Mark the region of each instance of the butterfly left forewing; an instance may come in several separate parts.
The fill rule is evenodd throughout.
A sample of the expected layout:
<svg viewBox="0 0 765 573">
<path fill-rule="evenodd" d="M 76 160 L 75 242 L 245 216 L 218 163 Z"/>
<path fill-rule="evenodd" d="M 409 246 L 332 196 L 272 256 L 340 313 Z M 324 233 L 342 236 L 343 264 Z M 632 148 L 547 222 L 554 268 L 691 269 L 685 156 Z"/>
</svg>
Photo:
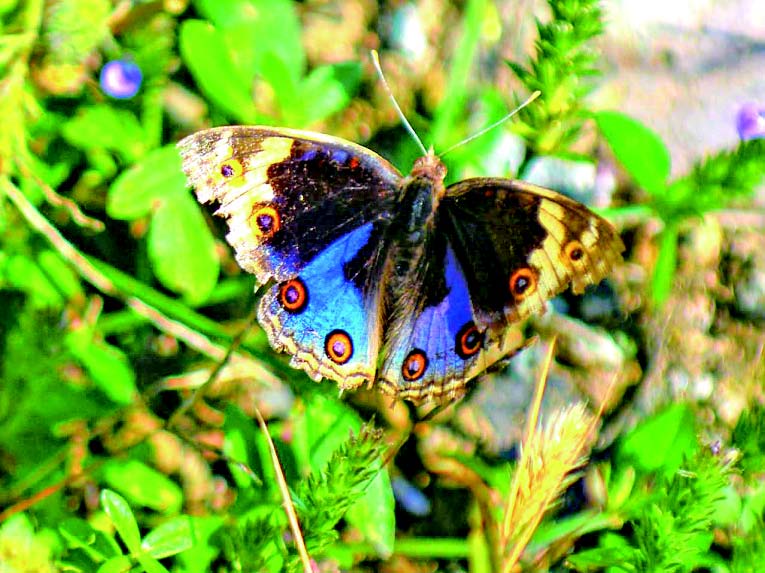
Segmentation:
<svg viewBox="0 0 765 573">
<path fill-rule="evenodd" d="M 375 274 L 380 269 L 380 237 L 390 215 L 401 176 L 387 161 L 360 145 L 321 134 L 278 128 L 243 126 L 208 129 L 194 134 L 179 142 L 184 169 L 201 202 L 216 202 L 219 206 L 217 213 L 227 219 L 229 230 L 227 238 L 241 267 L 255 275 L 260 283 L 275 281 L 259 302 L 258 318 L 274 348 L 292 353 L 292 365 L 305 370 L 313 378 L 329 377 L 346 389 L 374 379 L 379 345 L 379 296 Z"/>
<path fill-rule="evenodd" d="M 233 246 L 239 264 L 263 283 L 271 278 L 284 279 L 298 272 L 331 242 L 367 222 L 386 216 L 392 205 L 401 176 L 386 160 L 360 145 L 321 134 L 290 129 L 253 126 L 231 126 L 208 129 L 193 134 L 178 142 L 184 170 L 201 203 L 218 203 L 217 214 L 227 219 L 229 230 L 227 241 Z"/>
<path fill-rule="evenodd" d="M 570 286 L 579 295 L 587 285 L 599 283 L 620 260 L 624 246 L 613 226 L 581 204 L 559 193 L 521 181 L 497 178 L 475 178 L 462 181 L 449 187 L 442 206 L 444 221 L 443 229 L 454 245 L 456 256 L 465 269 L 472 303 L 477 322 L 488 328 L 503 328 L 506 323 L 515 323 L 544 310 L 546 302 Z"/>
</svg>

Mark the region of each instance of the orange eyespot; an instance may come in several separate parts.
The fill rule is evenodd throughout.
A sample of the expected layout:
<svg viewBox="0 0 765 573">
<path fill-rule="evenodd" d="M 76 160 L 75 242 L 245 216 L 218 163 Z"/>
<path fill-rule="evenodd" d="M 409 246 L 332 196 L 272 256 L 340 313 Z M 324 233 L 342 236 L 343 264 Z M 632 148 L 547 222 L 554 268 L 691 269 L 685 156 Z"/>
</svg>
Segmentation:
<svg viewBox="0 0 765 573">
<path fill-rule="evenodd" d="M 522 267 L 514 272 L 511 276 L 509 282 L 510 291 L 513 297 L 518 301 L 522 300 L 533 293 L 536 289 L 536 276 L 530 267 Z"/>
<path fill-rule="evenodd" d="M 280 285 L 278 298 L 280 303 L 284 309 L 291 313 L 298 313 L 304 309 L 308 302 L 308 293 L 305 285 L 301 279 L 297 278 L 286 281 Z"/>
<path fill-rule="evenodd" d="M 462 326 L 455 337 L 455 351 L 460 358 L 466 359 L 474 355 L 480 351 L 483 343 L 483 333 L 480 332 L 472 320 Z"/>
<path fill-rule="evenodd" d="M 414 349 L 408 354 L 403 363 L 402 370 L 402 375 L 405 380 L 411 382 L 418 380 L 424 375 L 428 365 L 428 360 L 426 354 L 421 349 Z"/>
<path fill-rule="evenodd" d="M 341 365 L 346 363 L 353 356 L 353 346 L 351 338 L 345 331 L 337 329 L 329 333 L 325 339 L 325 352 L 330 359 L 334 362 Z"/>
<path fill-rule="evenodd" d="M 270 206 L 264 206 L 254 211 L 250 219 L 253 223 L 252 228 L 256 235 L 262 238 L 270 238 L 280 229 L 280 216 L 276 209 Z"/>
<path fill-rule="evenodd" d="M 565 249 L 565 253 L 568 259 L 574 262 L 578 262 L 584 257 L 585 253 L 584 249 L 582 245 L 578 240 L 572 240 L 566 244 Z"/>
<path fill-rule="evenodd" d="M 220 164 L 218 171 L 223 178 L 228 180 L 233 178 L 238 177 L 243 174 L 243 167 L 240 161 L 234 158 L 230 158 Z"/>
</svg>

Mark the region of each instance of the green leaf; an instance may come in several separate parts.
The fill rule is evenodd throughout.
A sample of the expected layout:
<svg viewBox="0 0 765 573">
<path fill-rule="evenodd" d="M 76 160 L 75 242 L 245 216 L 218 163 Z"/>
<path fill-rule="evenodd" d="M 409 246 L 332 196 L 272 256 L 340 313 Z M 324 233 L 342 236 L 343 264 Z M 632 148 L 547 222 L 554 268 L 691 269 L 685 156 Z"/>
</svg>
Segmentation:
<svg viewBox="0 0 765 573">
<path fill-rule="evenodd" d="M 111 460 L 104 465 L 102 472 L 106 482 L 113 488 L 118 490 L 134 503 L 168 514 L 176 513 L 180 510 L 184 496 L 179 486 L 162 473 L 136 460 Z"/>
<path fill-rule="evenodd" d="M 155 273 L 159 280 L 167 287 L 182 294 L 188 303 L 194 305 L 204 302 L 216 285 L 219 272 L 219 261 L 215 248 L 215 241 L 206 223 L 198 205 L 189 194 L 180 194 L 168 198 L 158 204 L 151 221 L 148 234 L 148 255 Z"/>
<path fill-rule="evenodd" d="M 671 291 L 677 264 L 677 251 L 678 233 L 676 225 L 668 224 L 662 231 L 659 237 L 659 249 L 652 279 L 652 288 L 651 292 L 654 303 L 660 306 L 667 300 Z"/>
<path fill-rule="evenodd" d="M 257 44 L 257 69 L 259 73 L 270 59 L 275 56 L 279 58 L 295 85 L 304 73 L 306 65 L 302 39 L 302 26 L 295 8 L 295 3 L 290 0 L 249 0 L 255 15 L 250 22 L 249 35 Z M 278 29 L 278 33 L 273 32 Z"/>
<path fill-rule="evenodd" d="M 169 145 L 153 151 L 145 157 L 140 162 L 121 174 L 110 187 L 107 197 L 106 211 L 111 218 L 122 220 L 132 220 L 146 216 L 162 201 L 180 195 L 187 195 L 185 175 L 182 170 L 180 156 L 175 145 Z"/>
<path fill-rule="evenodd" d="M 623 438 L 618 449 L 619 465 L 631 463 L 644 472 L 660 472 L 666 475 L 672 475 L 680 466 L 685 458 L 689 457 L 697 448 L 694 419 L 689 407 L 683 404 L 675 404 L 658 414 L 644 421 Z"/>
<path fill-rule="evenodd" d="M 94 333 L 91 328 L 84 326 L 70 331 L 66 336 L 65 341 L 68 349 L 85 368 L 96 386 L 104 392 L 114 403 L 126 405 L 132 403 L 137 395 L 134 372 L 126 355 L 118 348 L 102 341 L 94 340 Z"/>
<path fill-rule="evenodd" d="M 395 502 L 389 474 L 380 464 L 380 470 L 361 498 L 349 509 L 345 516 L 346 520 L 363 534 L 365 539 L 371 543 L 380 557 L 386 559 L 392 555 L 394 547 L 396 530 L 395 513 Z"/>
<path fill-rule="evenodd" d="M 25 292 L 30 298 L 33 306 L 37 308 L 61 308 L 65 302 L 63 296 L 36 262 L 25 256 L 17 255 L 2 261 L 2 276 L 8 283 Z"/>
<path fill-rule="evenodd" d="M 76 273 L 72 268 L 57 252 L 50 250 L 44 250 L 39 253 L 37 258 L 39 266 L 45 274 L 68 299 L 79 296 L 84 296 L 84 291 Z"/>
<path fill-rule="evenodd" d="M 302 123 L 308 125 L 321 120 L 343 109 L 350 102 L 350 95 L 344 83 L 338 79 L 336 75 L 338 67 L 328 65 L 316 68 L 305 78 L 301 87 L 301 101 L 305 102 Z"/>
<path fill-rule="evenodd" d="M 97 573 L 124 573 L 132 571 L 133 561 L 127 555 L 121 555 L 110 559 L 98 568 Z"/>
<path fill-rule="evenodd" d="M 178 555 L 176 559 L 182 566 L 177 569 L 188 573 L 208 573 L 211 569 L 210 564 L 220 550 L 212 540 L 223 525 L 225 518 L 220 516 L 206 517 L 190 516 L 191 532 L 194 543 L 189 549 Z"/>
<path fill-rule="evenodd" d="M 199 13 L 221 29 L 230 27 L 254 19 L 254 11 L 252 3 L 248 0 L 194 0 L 193 5 Z"/>
<path fill-rule="evenodd" d="M 322 470 L 329 459 L 336 450 L 347 441 L 351 434 L 356 434 L 360 431 L 362 421 L 356 412 L 345 403 L 317 394 L 306 401 L 306 408 L 304 416 L 295 421 L 295 434 L 293 442 L 293 449 L 299 462 L 310 466 L 301 468 L 304 471 L 318 472 Z"/>
<path fill-rule="evenodd" d="M 133 513 L 126 500 L 120 494 L 108 489 L 104 489 L 101 493 L 100 499 L 102 507 L 112 522 L 120 536 L 129 550 L 134 553 L 141 551 L 140 542 L 141 542 L 139 528 Z"/>
<path fill-rule="evenodd" d="M 641 123 L 623 114 L 616 112 L 603 111 L 595 114 L 595 119 L 602 134 L 608 143 L 617 159 L 643 189 L 654 195 L 660 195 L 664 193 L 670 172 L 671 162 L 669 152 L 659 136 L 653 131 Z"/>
<path fill-rule="evenodd" d="M 192 536 L 191 522 L 189 516 L 182 516 L 166 522 L 155 528 L 145 536 L 142 542 L 142 547 L 153 557 L 157 559 L 161 559 L 184 551 L 192 547 L 194 543 Z"/>
<path fill-rule="evenodd" d="M 126 163 L 131 163 L 135 161 L 145 153 L 144 133 L 141 125 L 133 113 L 127 110 L 116 109 L 106 104 L 100 104 L 82 108 L 76 116 L 61 127 L 61 134 L 72 145 L 83 150 L 97 150 L 104 149 L 118 153 Z"/>
<path fill-rule="evenodd" d="M 58 526 L 58 530 L 67 543 L 70 548 L 78 548 L 83 550 L 91 560 L 100 563 L 122 554 L 120 549 L 115 540 L 103 532 L 93 528 L 87 521 L 77 518 L 71 518 L 66 520 Z"/>
<path fill-rule="evenodd" d="M 243 123 L 256 123 L 257 115 L 251 92 L 255 74 L 254 69 L 245 74 L 235 65 L 237 55 L 233 47 L 229 46 L 223 33 L 207 22 L 199 20 L 185 20 L 181 26 L 180 35 L 180 53 L 186 65 L 204 94 L 229 116 Z"/>
</svg>

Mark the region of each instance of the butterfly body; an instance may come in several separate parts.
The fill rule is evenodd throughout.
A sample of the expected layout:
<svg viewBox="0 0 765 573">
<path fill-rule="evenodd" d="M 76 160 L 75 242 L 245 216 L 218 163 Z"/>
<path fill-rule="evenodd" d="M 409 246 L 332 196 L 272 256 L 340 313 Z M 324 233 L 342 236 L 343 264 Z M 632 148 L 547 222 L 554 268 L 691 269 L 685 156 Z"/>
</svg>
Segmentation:
<svg viewBox="0 0 765 573">
<path fill-rule="evenodd" d="M 234 247 L 238 263 L 262 283 L 273 283 L 260 302 L 258 318 L 274 348 L 291 353 L 291 363 L 316 379 L 333 378 L 344 389 L 377 383 L 384 391 L 414 401 L 451 399 L 462 394 L 469 381 L 524 345 L 519 323 L 530 314 L 544 310 L 544 302 L 571 284 L 576 293 L 601 280 L 619 259 L 623 244 L 608 223 L 578 203 L 551 191 L 507 178 L 474 178 L 445 187 L 446 168 L 432 152 L 419 159 L 406 178 L 384 159 L 362 146 L 324 135 L 280 128 L 236 126 L 204 130 L 179 142 L 184 169 L 201 202 L 218 202 L 218 213 L 229 220 L 228 242 Z"/>
</svg>

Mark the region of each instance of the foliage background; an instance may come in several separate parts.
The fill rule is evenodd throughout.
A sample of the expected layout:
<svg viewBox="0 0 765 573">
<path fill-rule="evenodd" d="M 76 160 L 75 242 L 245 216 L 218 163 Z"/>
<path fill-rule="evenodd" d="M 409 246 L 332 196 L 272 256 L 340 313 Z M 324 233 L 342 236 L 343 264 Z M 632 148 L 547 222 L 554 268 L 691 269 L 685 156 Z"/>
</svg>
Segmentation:
<svg viewBox="0 0 765 573">
<path fill-rule="evenodd" d="M 558 452 L 553 447 L 528 490 L 554 492 L 523 544 L 523 568 L 629 571 L 752 571 L 764 556 L 762 462 L 765 237 L 760 183 L 763 175 L 762 109 L 755 104 L 752 128 L 739 129 L 740 141 L 691 159 L 680 171 L 659 135 L 622 113 L 603 90 L 601 43 L 610 5 L 592 1 L 554 0 L 534 6 L 484 0 L 401 3 L 229 0 L 143 2 L 7 0 L 1 3 L 0 72 L 0 290 L 0 571 L 180 571 L 299 570 L 303 565 L 287 520 L 268 441 L 255 420 L 257 410 L 265 415 L 314 566 L 324 570 L 504 570 L 518 541 L 498 534 L 510 513 L 510 476 L 523 474 L 515 446 L 549 334 L 559 335 L 558 361 L 550 373 L 546 419 L 560 421 L 558 406 L 583 399 L 608 410 L 593 462 L 544 490 Z M 330 383 L 313 384 L 271 351 L 258 328 L 251 328 L 255 281 L 238 270 L 216 222 L 186 188 L 174 142 L 199 128 L 228 123 L 256 123 L 315 129 L 364 143 L 406 170 L 417 154 L 371 69 L 367 50 L 378 47 L 388 80 L 419 135 L 441 151 L 502 116 L 534 89 L 543 95 L 512 122 L 458 149 L 448 157 L 451 180 L 471 175 L 521 176 L 566 192 L 599 208 L 618 225 L 628 246 L 627 262 L 610 281 L 579 300 L 562 296 L 553 313 L 531 325 L 544 339 L 513 362 L 509 372 L 481 380 L 472 400 L 415 427 L 418 412 L 368 391 L 340 397 Z M 238 347 L 210 385 L 202 388 L 235 339 Z M 120 65 L 116 86 L 100 75 L 108 61 Z M 568 447 L 564 423 L 543 442 Z"/>
</svg>

